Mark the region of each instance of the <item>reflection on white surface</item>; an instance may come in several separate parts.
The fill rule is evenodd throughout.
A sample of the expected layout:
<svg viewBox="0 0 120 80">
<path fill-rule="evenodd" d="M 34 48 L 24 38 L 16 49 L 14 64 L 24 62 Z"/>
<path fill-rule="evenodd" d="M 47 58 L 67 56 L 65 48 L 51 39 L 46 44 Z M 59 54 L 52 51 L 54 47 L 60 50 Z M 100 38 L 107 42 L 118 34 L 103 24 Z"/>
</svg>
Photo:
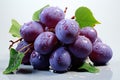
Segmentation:
<svg viewBox="0 0 120 80">
<path fill-rule="evenodd" d="M 0 76 L 0 80 L 74 80 L 72 79 L 79 80 L 112 80 L 113 73 L 111 69 L 112 68 L 108 66 L 104 66 L 98 67 L 100 70 L 100 72 L 98 73 L 80 72 L 69 72 L 61 74 L 54 73 L 49 71 L 44 71 L 32 70 L 34 69 L 30 66 L 25 66 L 23 65 L 19 68 L 21 69 L 14 74 L 4 75 L 1 73 Z M 0 72 L 2 72 L 4 68 L 4 66 L 1 67 L 0 65 Z M 4 64 L 5 63 L 1 64 L 4 65 Z"/>
<path fill-rule="evenodd" d="M 5 75 L 1 75 L 0 73 L 0 80 L 11 80 Z"/>
</svg>

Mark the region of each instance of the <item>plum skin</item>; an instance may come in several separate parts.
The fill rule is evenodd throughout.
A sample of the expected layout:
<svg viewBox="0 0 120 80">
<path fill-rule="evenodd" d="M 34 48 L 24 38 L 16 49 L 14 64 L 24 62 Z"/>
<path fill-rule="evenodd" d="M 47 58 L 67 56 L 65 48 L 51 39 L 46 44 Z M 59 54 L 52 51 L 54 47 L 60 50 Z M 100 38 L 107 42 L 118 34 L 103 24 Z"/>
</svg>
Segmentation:
<svg viewBox="0 0 120 80">
<path fill-rule="evenodd" d="M 40 34 L 36 39 L 34 43 L 34 49 L 40 54 L 45 55 L 50 54 L 52 50 L 53 50 L 57 43 L 57 39 L 54 33 L 50 32 L 44 32 Z"/>
<path fill-rule="evenodd" d="M 94 43 L 92 52 L 89 56 L 90 60 L 95 64 L 93 65 L 106 65 L 108 62 L 112 57 L 113 53 L 111 48 L 107 45 L 103 43 L 99 42 L 95 44 Z"/>
<path fill-rule="evenodd" d="M 30 62 L 34 69 L 41 70 L 48 70 L 49 68 L 49 56 L 46 56 L 42 55 L 35 51 L 33 51 L 30 57 Z"/>
<path fill-rule="evenodd" d="M 26 23 L 23 25 L 22 26 L 20 29 L 20 34 L 21 36 L 26 42 L 33 43 L 35 39 L 36 39 L 38 35 L 44 31 L 42 25 L 37 22 L 33 21 Z"/>
<path fill-rule="evenodd" d="M 71 19 L 64 19 L 59 22 L 58 23 L 55 28 L 55 33 L 58 39 L 62 42 L 66 44 L 70 44 L 74 42 L 78 36 L 79 35 L 79 31 L 80 29 L 77 22 Z"/>
<path fill-rule="evenodd" d="M 41 22 L 46 25 L 46 26 L 50 28 L 53 27 L 54 28 L 59 21 L 63 19 L 64 19 L 65 15 L 64 13 L 60 8 L 56 7 L 48 7 L 44 9 L 43 10 L 40 14 L 39 17 Z"/>
<path fill-rule="evenodd" d="M 88 56 L 92 51 L 92 44 L 90 40 L 84 36 L 78 36 L 78 37 L 74 43 L 69 45 L 69 50 L 72 54 L 78 58 L 79 58 L 82 59 L 80 58 L 84 59 L 84 58 L 88 57 Z"/>
<path fill-rule="evenodd" d="M 96 40 L 97 36 L 97 32 L 94 28 L 90 27 L 84 27 L 86 28 L 82 28 L 80 31 L 80 35 L 85 36 L 90 39 L 90 40 L 92 43 Z"/>
<path fill-rule="evenodd" d="M 49 60 L 50 65 L 53 70 L 59 72 L 63 72 L 68 70 L 70 66 L 71 62 L 71 57 L 69 53 L 65 48 L 66 47 L 61 47 L 59 48 L 53 52 Z"/>
</svg>

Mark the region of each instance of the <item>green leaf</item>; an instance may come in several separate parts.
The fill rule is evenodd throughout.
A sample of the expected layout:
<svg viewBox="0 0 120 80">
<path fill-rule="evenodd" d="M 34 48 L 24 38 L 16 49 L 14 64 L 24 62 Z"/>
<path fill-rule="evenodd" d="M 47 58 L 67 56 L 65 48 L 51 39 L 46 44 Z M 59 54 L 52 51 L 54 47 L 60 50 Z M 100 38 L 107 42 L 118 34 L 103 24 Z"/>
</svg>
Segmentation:
<svg viewBox="0 0 120 80">
<path fill-rule="evenodd" d="M 4 74 L 8 74 L 14 72 L 17 68 L 18 70 L 18 68 L 20 65 L 24 56 L 24 54 L 16 51 L 15 49 L 11 48 L 10 51 L 10 58 L 8 67 L 7 67 L 3 73 Z"/>
<path fill-rule="evenodd" d="M 88 63 L 85 62 L 80 68 L 79 66 L 79 70 L 83 70 L 83 69 L 87 71 L 92 73 L 96 73 L 99 72 L 99 69 L 98 69 L 94 66 L 92 64 Z"/>
<path fill-rule="evenodd" d="M 100 24 L 101 23 L 97 21 L 93 15 L 91 11 L 91 10 L 86 7 L 80 7 L 76 10 L 75 15 L 76 20 L 79 24 L 80 28 L 86 27 L 87 26 L 94 27 L 96 24 Z"/>
<path fill-rule="evenodd" d="M 42 11 L 44 8 L 49 7 L 49 5 L 47 5 L 42 8 L 38 10 L 33 14 L 32 19 L 35 21 L 39 21 L 39 15 Z"/>
<path fill-rule="evenodd" d="M 18 37 L 19 39 L 20 35 L 20 28 L 21 26 L 16 20 L 12 19 L 12 23 L 11 28 L 10 27 L 9 33 L 11 33 L 13 37 Z"/>
</svg>

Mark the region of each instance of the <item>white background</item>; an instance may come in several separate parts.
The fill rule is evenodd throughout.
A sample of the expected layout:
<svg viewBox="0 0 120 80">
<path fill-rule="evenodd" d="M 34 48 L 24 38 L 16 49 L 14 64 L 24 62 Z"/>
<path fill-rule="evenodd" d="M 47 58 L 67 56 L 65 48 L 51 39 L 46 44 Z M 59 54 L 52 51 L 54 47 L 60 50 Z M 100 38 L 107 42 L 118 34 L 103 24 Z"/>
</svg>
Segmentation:
<svg viewBox="0 0 120 80">
<path fill-rule="evenodd" d="M 70 18 L 73 16 L 76 9 L 81 6 L 85 6 L 89 8 L 90 8 L 94 15 L 97 20 L 101 22 L 101 24 L 97 25 L 95 27 L 98 33 L 98 35 L 102 40 L 103 42 L 107 44 L 112 48 L 113 52 L 113 57 L 111 61 L 112 62 L 120 61 L 120 0 L 0 0 L 0 60 L 6 59 L 7 61 L 9 58 L 9 54 L 8 47 L 10 43 L 9 42 L 10 39 L 14 39 L 15 40 L 17 38 L 12 38 L 12 37 L 8 32 L 11 25 L 11 19 L 16 19 L 21 25 L 24 23 L 28 22 L 32 20 L 32 15 L 35 11 L 48 4 L 49 4 L 52 6 L 57 6 L 64 10 L 65 7 L 69 7 L 68 8 L 66 15 L 66 18 Z"/>
</svg>

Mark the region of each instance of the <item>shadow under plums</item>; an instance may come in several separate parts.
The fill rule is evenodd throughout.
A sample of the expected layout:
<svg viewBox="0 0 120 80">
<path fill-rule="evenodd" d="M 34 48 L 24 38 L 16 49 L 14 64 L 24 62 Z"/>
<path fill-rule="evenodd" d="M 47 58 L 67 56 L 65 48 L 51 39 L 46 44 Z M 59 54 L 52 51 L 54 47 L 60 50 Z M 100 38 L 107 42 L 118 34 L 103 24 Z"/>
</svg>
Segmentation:
<svg viewBox="0 0 120 80">
<path fill-rule="evenodd" d="M 22 74 L 30 74 L 34 72 L 33 69 L 20 68 L 16 73 L 17 74 L 21 73 Z"/>
</svg>

